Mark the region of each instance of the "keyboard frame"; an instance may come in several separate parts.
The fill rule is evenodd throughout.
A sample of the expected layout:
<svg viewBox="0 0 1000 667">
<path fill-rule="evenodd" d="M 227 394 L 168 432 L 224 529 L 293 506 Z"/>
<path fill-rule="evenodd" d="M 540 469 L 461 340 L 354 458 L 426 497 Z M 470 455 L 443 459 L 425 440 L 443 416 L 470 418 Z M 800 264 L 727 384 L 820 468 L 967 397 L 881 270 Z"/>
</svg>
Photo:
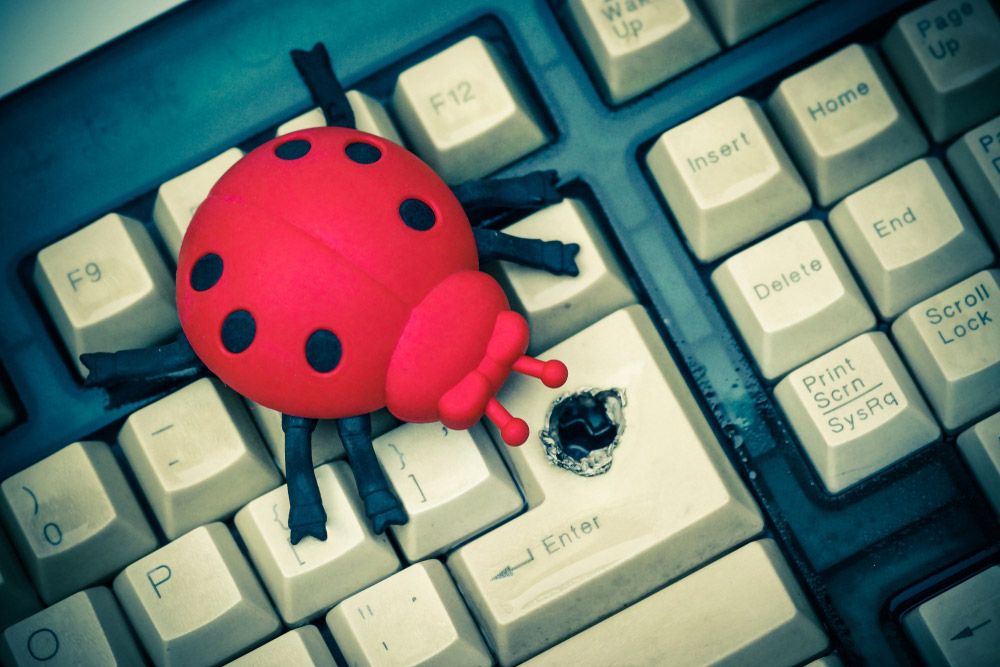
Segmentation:
<svg viewBox="0 0 1000 667">
<path fill-rule="evenodd" d="M 274 127 L 313 106 L 286 52 L 325 41 L 341 81 L 385 100 L 398 72 L 472 33 L 507 46 L 520 76 L 544 113 L 553 137 L 549 144 L 497 173 L 508 175 L 555 167 L 572 192 L 589 199 L 669 348 L 677 359 L 740 475 L 756 496 L 767 519 L 767 534 L 781 542 L 842 658 L 898 665 L 915 660 L 898 624 L 899 606 L 893 596 L 957 562 L 996 561 L 1000 530 L 949 436 L 841 495 L 826 494 L 724 314 L 706 276 L 714 264 L 699 265 L 687 249 L 643 162 L 646 151 L 662 132 L 740 93 L 761 100 L 781 79 L 855 39 L 869 42 L 881 36 L 901 13 L 923 3 L 906 0 L 825 0 L 623 105 L 610 106 L 602 96 L 569 33 L 561 2 L 435 0 L 432 8 L 399 0 L 382 1 L 377 11 L 364 0 L 289 0 L 280 7 L 266 0 L 192 0 L 0 101 L 0 125 L 13 140 L 0 153 L 0 314 L 0 361 L 20 401 L 22 421 L 0 436 L 0 480 L 76 440 L 103 435 L 112 442 L 124 416 L 154 399 L 108 409 L 102 391 L 83 388 L 30 279 L 35 253 L 111 210 L 133 215 L 148 223 L 157 186 L 232 146 L 251 147 L 272 136 Z"/>
</svg>

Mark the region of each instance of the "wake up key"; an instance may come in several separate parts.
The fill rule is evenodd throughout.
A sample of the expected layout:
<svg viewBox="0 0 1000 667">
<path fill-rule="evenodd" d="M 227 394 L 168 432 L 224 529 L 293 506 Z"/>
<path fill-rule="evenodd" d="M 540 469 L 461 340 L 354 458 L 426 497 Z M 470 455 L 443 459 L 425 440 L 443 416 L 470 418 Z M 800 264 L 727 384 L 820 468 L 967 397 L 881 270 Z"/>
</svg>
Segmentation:
<svg viewBox="0 0 1000 667">
<path fill-rule="evenodd" d="M 1000 271 L 994 269 L 980 272 L 912 307 L 893 324 L 892 333 L 945 429 L 954 430 L 1000 406 L 1000 394 L 996 390 L 1000 385 Z"/>
</svg>

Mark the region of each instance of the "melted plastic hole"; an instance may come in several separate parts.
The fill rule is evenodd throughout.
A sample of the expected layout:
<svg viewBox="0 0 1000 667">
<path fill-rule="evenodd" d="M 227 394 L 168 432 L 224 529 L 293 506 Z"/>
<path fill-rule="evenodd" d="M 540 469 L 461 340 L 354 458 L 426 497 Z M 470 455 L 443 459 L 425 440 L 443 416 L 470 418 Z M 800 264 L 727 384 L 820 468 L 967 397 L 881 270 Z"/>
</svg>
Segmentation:
<svg viewBox="0 0 1000 667">
<path fill-rule="evenodd" d="M 551 406 L 546 422 L 546 427 L 540 434 L 548 458 L 553 464 L 582 476 L 594 476 L 606 472 L 610 469 L 613 459 L 613 453 L 620 441 L 625 425 L 624 417 L 625 395 L 621 389 L 600 390 L 588 388 L 559 397 Z"/>
</svg>

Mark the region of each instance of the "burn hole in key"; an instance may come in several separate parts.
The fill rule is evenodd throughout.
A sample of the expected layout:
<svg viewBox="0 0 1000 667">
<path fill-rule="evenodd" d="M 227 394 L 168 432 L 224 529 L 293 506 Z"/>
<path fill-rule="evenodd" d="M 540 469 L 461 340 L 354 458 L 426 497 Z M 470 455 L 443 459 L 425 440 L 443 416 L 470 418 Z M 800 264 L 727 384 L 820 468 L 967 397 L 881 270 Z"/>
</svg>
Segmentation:
<svg viewBox="0 0 1000 667">
<path fill-rule="evenodd" d="M 546 428 L 539 434 L 551 463 L 582 476 L 600 475 L 610 469 L 614 450 L 620 441 L 625 426 L 624 417 L 625 395 L 620 389 L 584 389 L 561 397 L 552 404 L 546 422 Z"/>
</svg>

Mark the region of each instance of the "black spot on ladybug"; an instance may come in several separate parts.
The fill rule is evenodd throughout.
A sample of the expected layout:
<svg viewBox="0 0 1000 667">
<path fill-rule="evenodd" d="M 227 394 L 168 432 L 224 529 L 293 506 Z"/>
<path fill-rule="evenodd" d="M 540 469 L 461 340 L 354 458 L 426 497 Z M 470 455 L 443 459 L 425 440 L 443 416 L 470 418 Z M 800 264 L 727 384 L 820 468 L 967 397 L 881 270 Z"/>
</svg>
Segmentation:
<svg viewBox="0 0 1000 667">
<path fill-rule="evenodd" d="M 349 159 L 360 164 L 371 164 L 377 161 L 381 158 L 382 153 L 377 147 L 371 144 L 363 142 L 354 142 L 347 145 L 345 152 Z"/>
<path fill-rule="evenodd" d="M 192 288 L 197 291 L 206 291 L 215 285 L 221 277 L 223 272 L 223 263 L 222 259 L 219 255 L 212 253 L 208 253 L 197 260 L 191 271 L 190 278 L 190 283 Z"/>
<path fill-rule="evenodd" d="M 321 329 L 312 333 L 307 340 L 305 352 L 306 358 L 310 366 L 318 372 L 325 373 L 333 370 L 339 364 L 342 354 L 342 347 L 339 339 L 332 331 Z"/>
<path fill-rule="evenodd" d="M 256 331 L 256 325 L 253 316 L 247 310 L 238 310 L 228 314 L 223 323 L 221 333 L 221 340 L 224 347 L 230 352 L 236 354 L 243 352 L 250 346 L 254 339 Z"/>
<path fill-rule="evenodd" d="M 432 209 L 425 202 L 415 199 L 407 199 L 399 206 L 399 213 L 404 223 L 409 227 L 418 231 L 426 231 L 432 228 L 436 222 L 436 218 Z"/>
<path fill-rule="evenodd" d="M 298 159 L 306 155 L 311 150 L 311 145 L 309 141 L 302 139 L 294 139 L 280 144 L 274 150 L 275 155 L 283 160 L 293 160 Z"/>
</svg>

